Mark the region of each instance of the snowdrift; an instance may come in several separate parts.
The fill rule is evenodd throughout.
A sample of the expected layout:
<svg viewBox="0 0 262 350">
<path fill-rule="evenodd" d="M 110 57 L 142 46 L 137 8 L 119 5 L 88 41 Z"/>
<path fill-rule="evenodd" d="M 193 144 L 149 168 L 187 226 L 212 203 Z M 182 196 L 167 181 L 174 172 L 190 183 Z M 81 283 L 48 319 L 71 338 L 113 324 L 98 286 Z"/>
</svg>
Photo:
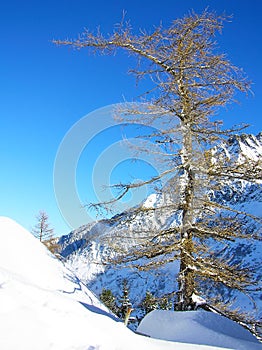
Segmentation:
<svg viewBox="0 0 262 350">
<path fill-rule="evenodd" d="M 235 322 L 234 322 L 229 319 L 217 314 L 205 311 L 176 312 L 160 310 L 154 310 L 145 316 L 138 327 L 138 331 L 146 335 L 159 339 L 163 339 L 171 341 L 186 343 L 192 343 L 241 350 L 245 349 L 250 350 L 262 349 L 262 345 L 258 341 L 250 332 Z"/>
<path fill-rule="evenodd" d="M 0 217 L 0 350 L 46 350 L 50 349 L 57 350 L 165 350 L 210 350 L 227 348 L 221 339 L 221 347 L 192 344 L 178 343 L 170 341 L 148 338 L 133 333 L 122 324 L 115 316 L 111 314 L 73 273 L 59 261 L 53 257 L 45 247 L 26 230 L 9 218 Z M 197 334 L 207 332 L 206 328 L 192 328 L 193 323 L 189 320 L 180 325 L 180 330 L 184 335 L 192 333 Z M 237 349 L 261 349 L 260 345 L 245 339 L 239 340 Z M 221 337 L 221 328 L 218 320 L 212 328 L 214 337 Z M 170 330 L 171 319 L 164 319 L 160 326 Z M 159 324 L 156 319 L 151 325 L 152 331 L 147 331 L 153 336 Z M 149 315 L 145 320 L 144 325 L 148 323 Z M 185 335 L 183 340 L 188 343 Z"/>
</svg>

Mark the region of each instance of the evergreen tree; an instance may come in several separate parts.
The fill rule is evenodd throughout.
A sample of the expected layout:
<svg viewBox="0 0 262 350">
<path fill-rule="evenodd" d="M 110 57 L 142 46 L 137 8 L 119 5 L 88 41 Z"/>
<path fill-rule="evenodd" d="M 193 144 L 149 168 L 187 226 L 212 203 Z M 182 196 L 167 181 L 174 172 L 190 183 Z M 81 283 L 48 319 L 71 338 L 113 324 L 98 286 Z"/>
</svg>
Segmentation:
<svg viewBox="0 0 262 350">
<path fill-rule="evenodd" d="M 170 310 L 172 307 L 172 303 L 169 299 L 169 298 L 165 296 L 157 298 L 149 291 L 147 291 L 145 296 L 143 300 L 142 301 L 140 306 L 144 314 L 146 314 L 154 310 L 159 309 L 166 310 Z"/>
<path fill-rule="evenodd" d="M 127 279 L 123 279 L 122 284 L 122 293 L 119 299 L 118 315 L 121 319 L 125 320 L 125 318 L 130 308 L 132 308 L 132 305 L 129 298 L 129 288 L 128 284 Z"/>
<path fill-rule="evenodd" d="M 168 297 L 164 296 L 164 297 L 159 298 L 158 304 L 158 308 L 162 310 L 171 310 L 173 305 L 172 306 L 172 302 Z"/>
<path fill-rule="evenodd" d="M 153 295 L 151 292 L 147 291 L 144 299 L 142 300 L 141 305 L 141 309 L 143 310 L 144 314 L 146 314 L 158 308 L 158 304 L 157 300 Z"/>
<path fill-rule="evenodd" d="M 118 310 L 116 303 L 116 301 L 115 297 L 110 289 L 106 289 L 104 287 L 99 297 L 100 299 L 113 313 L 117 314 Z"/>
</svg>

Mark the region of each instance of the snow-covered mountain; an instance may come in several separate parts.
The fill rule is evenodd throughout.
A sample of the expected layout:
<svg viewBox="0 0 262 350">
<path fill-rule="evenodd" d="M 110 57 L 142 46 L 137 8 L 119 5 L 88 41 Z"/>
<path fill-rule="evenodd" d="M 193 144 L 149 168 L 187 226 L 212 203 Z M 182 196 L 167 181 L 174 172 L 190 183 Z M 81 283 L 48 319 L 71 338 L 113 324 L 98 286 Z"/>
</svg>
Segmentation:
<svg viewBox="0 0 262 350">
<path fill-rule="evenodd" d="M 140 329 L 147 337 L 133 333 L 103 305 L 98 300 L 73 272 L 53 256 L 40 242 L 21 226 L 9 218 L 0 217 L 0 350 L 7 350 L 135 350 L 217 350 L 221 349 L 260 350 L 262 346 L 249 332 L 237 324 L 228 324 L 229 320 L 219 317 L 215 323 L 210 324 L 210 313 L 206 312 L 183 314 L 174 321 L 170 318 L 170 314 L 153 315 L 145 320 Z M 177 326 L 178 321 L 184 340 L 175 339 L 174 330 Z"/>
<path fill-rule="evenodd" d="M 246 160 L 244 159 L 249 159 L 255 161 L 261 160 L 262 150 L 262 131 L 257 135 L 252 135 L 244 134 L 231 136 L 226 143 L 222 143 L 218 148 L 221 152 L 223 151 L 228 158 L 240 163 Z"/>
<path fill-rule="evenodd" d="M 115 266 L 105 264 L 108 259 L 116 254 L 117 248 L 122 245 L 129 246 L 141 239 L 141 231 L 145 236 L 161 227 L 166 229 L 180 221 L 179 212 L 175 212 L 171 215 L 156 215 L 155 211 L 148 211 L 144 213 L 138 213 L 134 210 L 129 210 L 111 219 L 101 221 L 83 226 L 60 238 L 59 243 L 61 247 L 60 253 L 67 263 L 76 273 L 79 278 L 87 283 L 89 287 L 96 295 L 100 294 L 103 288 L 111 289 L 116 296 L 120 296 L 123 279 L 128 279 L 130 290 L 130 298 L 134 307 L 138 308 L 147 291 L 151 291 L 154 295 L 158 296 L 171 293 L 177 289 L 176 280 L 179 266 L 177 262 L 170 263 L 157 269 L 139 272 L 131 266 L 126 267 L 122 264 Z M 262 191 L 261 182 L 253 183 L 241 180 L 230 186 L 224 186 L 223 190 L 215 194 L 217 200 L 224 204 L 234 205 L 235 209 L 246 211 L 252 215 L 262 216 Z M 223 144 L 213 153 L 221 154 L 231 161 L 240 163 L 244 160 L 258 161 L 262 160 L 262 132 L 258 135 L 242 135 L 232 137 L 227 144 Z M 257 270 L 256 275 L 258 281 L 262 279 L 262 267 L 261 260 L 262 243 L 258 242 L 253 246 L 244 241 L 241 245 L 233 245 L 230 254 L 240 261 L 252 261 Z M 152 194 L 147 198 L 143 204 L 145 208 L 155 208 L 161 205 L 163 199 L 160 195 Z M 247 310 L 253 306 L 249 299 L 242 296 L 236 296 L 240 299 L 236 305 L 241 305 L 241 308 Z M 258 317 L 262 317 L 262 298 L 259 290 L 252 294 L 258 304 Z M 249 229 L 261 229 L 261 226 L 253 227 Z M 145 262 L 146 258 L 140 260 L 140 265 Z M 127 222 L 132 223 L 127 226 Z"/>
</svg>

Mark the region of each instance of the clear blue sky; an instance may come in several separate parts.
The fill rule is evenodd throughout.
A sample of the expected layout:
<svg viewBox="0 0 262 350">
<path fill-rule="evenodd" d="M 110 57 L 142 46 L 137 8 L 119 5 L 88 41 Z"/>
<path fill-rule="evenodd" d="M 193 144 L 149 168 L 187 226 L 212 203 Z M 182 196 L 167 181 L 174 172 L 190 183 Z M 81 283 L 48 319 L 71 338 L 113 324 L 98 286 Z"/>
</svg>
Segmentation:
<svg viewBox="0 0 262 350">
<path fill-rule="evenodd" d="M 100 25 L 102 31 L 107 32 L 121 19 L 123 10 L 127 10 L 127 17 L 135 28 L 149 28 L 162 22 L 166 26 L 174 19 L 182 16 L 192 9 L 198 12 L 209 6 L 210 10 L 216 10 L 218 14 L 224 12 L 234 15 L 232 23 L 227 23 L 220 41 L 221 50 L 227 53 L 234 64 L 243 68 L 253 83 L 254 96 L 243 97 L 240 105 L 231 109 L 227 117 L 230 121 L 229 125 L 240 122 L 247 122 L 253 126 L 247 131 L 257 133 L 262 130 L 261 111 L 262 92 L 261 47 L 262 28 L 261 24 L 262 2 L 258 0 L 170 0 L 154 1 L 150 0 L 116 1 L 59 0 L 31 1 L 5 0 L 0 3 L 0 32 L 1 40 L 0 73 L 1 81 L 0 90 L 0 157 L 1 161 L 0 182 L 0 215 L 6 215 L 16 220 L 28 229 L 35 224 L 35 216 L 40 209 L 44 209 L 49 214 L 50 222 L 58 235 L 68 233 L 70 229 L 62 217 L 56 202 L 53 184 L 53 167 L 58 148 L 63 138 L 72 125 L 85 115 L 98 108 L 123 101 L 124 97 L 128 102 L 138 95 L 133 77 L 126 74 L 130 61 L 122 55 L 114 57 L 109 56 L 95 57 L 89 55 L 84 51 L 70 51 L 67 47 L 58 48 L 51 43 L 52 39 L 74 38 L 86 27 L 93 29 Z M 83 175 L 84 167 L 80 165 L 76 177 L 83 200 L 89 200 L 82 182 L 88 182 L 89 170 Z M 93 142 L 94 154 L 98 148 L 98 143 Z"/>
</svg>

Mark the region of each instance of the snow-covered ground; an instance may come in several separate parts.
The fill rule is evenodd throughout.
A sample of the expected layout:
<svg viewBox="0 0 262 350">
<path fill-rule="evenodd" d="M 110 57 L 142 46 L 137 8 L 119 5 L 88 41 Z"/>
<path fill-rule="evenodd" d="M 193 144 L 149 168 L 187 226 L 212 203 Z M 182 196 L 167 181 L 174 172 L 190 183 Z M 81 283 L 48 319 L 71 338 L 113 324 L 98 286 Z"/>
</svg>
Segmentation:
<svg viewBox="0 0 262 350">
<path fill-rule="evenodd" d="M 247 330 L 235 322 L 228 319 L 217 314 L 205 311 L 178 312 L 159 310 L 154 310 L 146 316 L 141 322 L 137 331 L 155 338 L 178 342 L 187 343 L 204 344 L 214 346 L 219 346 L 223 348 L 230 348 L 239 350 L 246 349 L 250 350 L 261 349 L 262 345 L 258 343 L 255 337 Z"/>
<path fill-rule="evenodd" d="M 181 323 L 178 319 L 172 320 L 169 312 L 164 313 L 161 320 L 161 330 L 165 329 L 166 334 L 161 336 L 155 333 L 159 326 L 154 316 L 150 321 L 150 315 L 144 320 L 147 329 L 141 327 L 140 331 L 165 340 L 148 338 L 133 333 L 122 324 L 115 316 L 111 314 L 72 272 L 50 254 L 45 247 L 26 230 L 9 218 L 0 217 L 0 350 L 7 350 L 70 350 L 145 350 L 150 349 L 208 350 L 222 348 L 256 350 L 262 347 L 254 338 L 244 338 L 241 332 L 235 332 L 232 339 L 229 326 L 224 326 L 222 317 L 213 324 L 207 317 L 205 325 L 196 323 L 192 313 L 188 313 L 188 318 L 181 317 Z M 209 338 L 212 330 L 212 338 L 219 338 L 219 346 L 213 345 L 207 346 L 198 344 L 211 344 L 198 340 Z M 184 335 L 179 339 L 170 337 L 175 331 Z M 225 340 L 225 327 L 227 327 L 227 337 L 231 338 L 230 347 Z"/>
</svg>

